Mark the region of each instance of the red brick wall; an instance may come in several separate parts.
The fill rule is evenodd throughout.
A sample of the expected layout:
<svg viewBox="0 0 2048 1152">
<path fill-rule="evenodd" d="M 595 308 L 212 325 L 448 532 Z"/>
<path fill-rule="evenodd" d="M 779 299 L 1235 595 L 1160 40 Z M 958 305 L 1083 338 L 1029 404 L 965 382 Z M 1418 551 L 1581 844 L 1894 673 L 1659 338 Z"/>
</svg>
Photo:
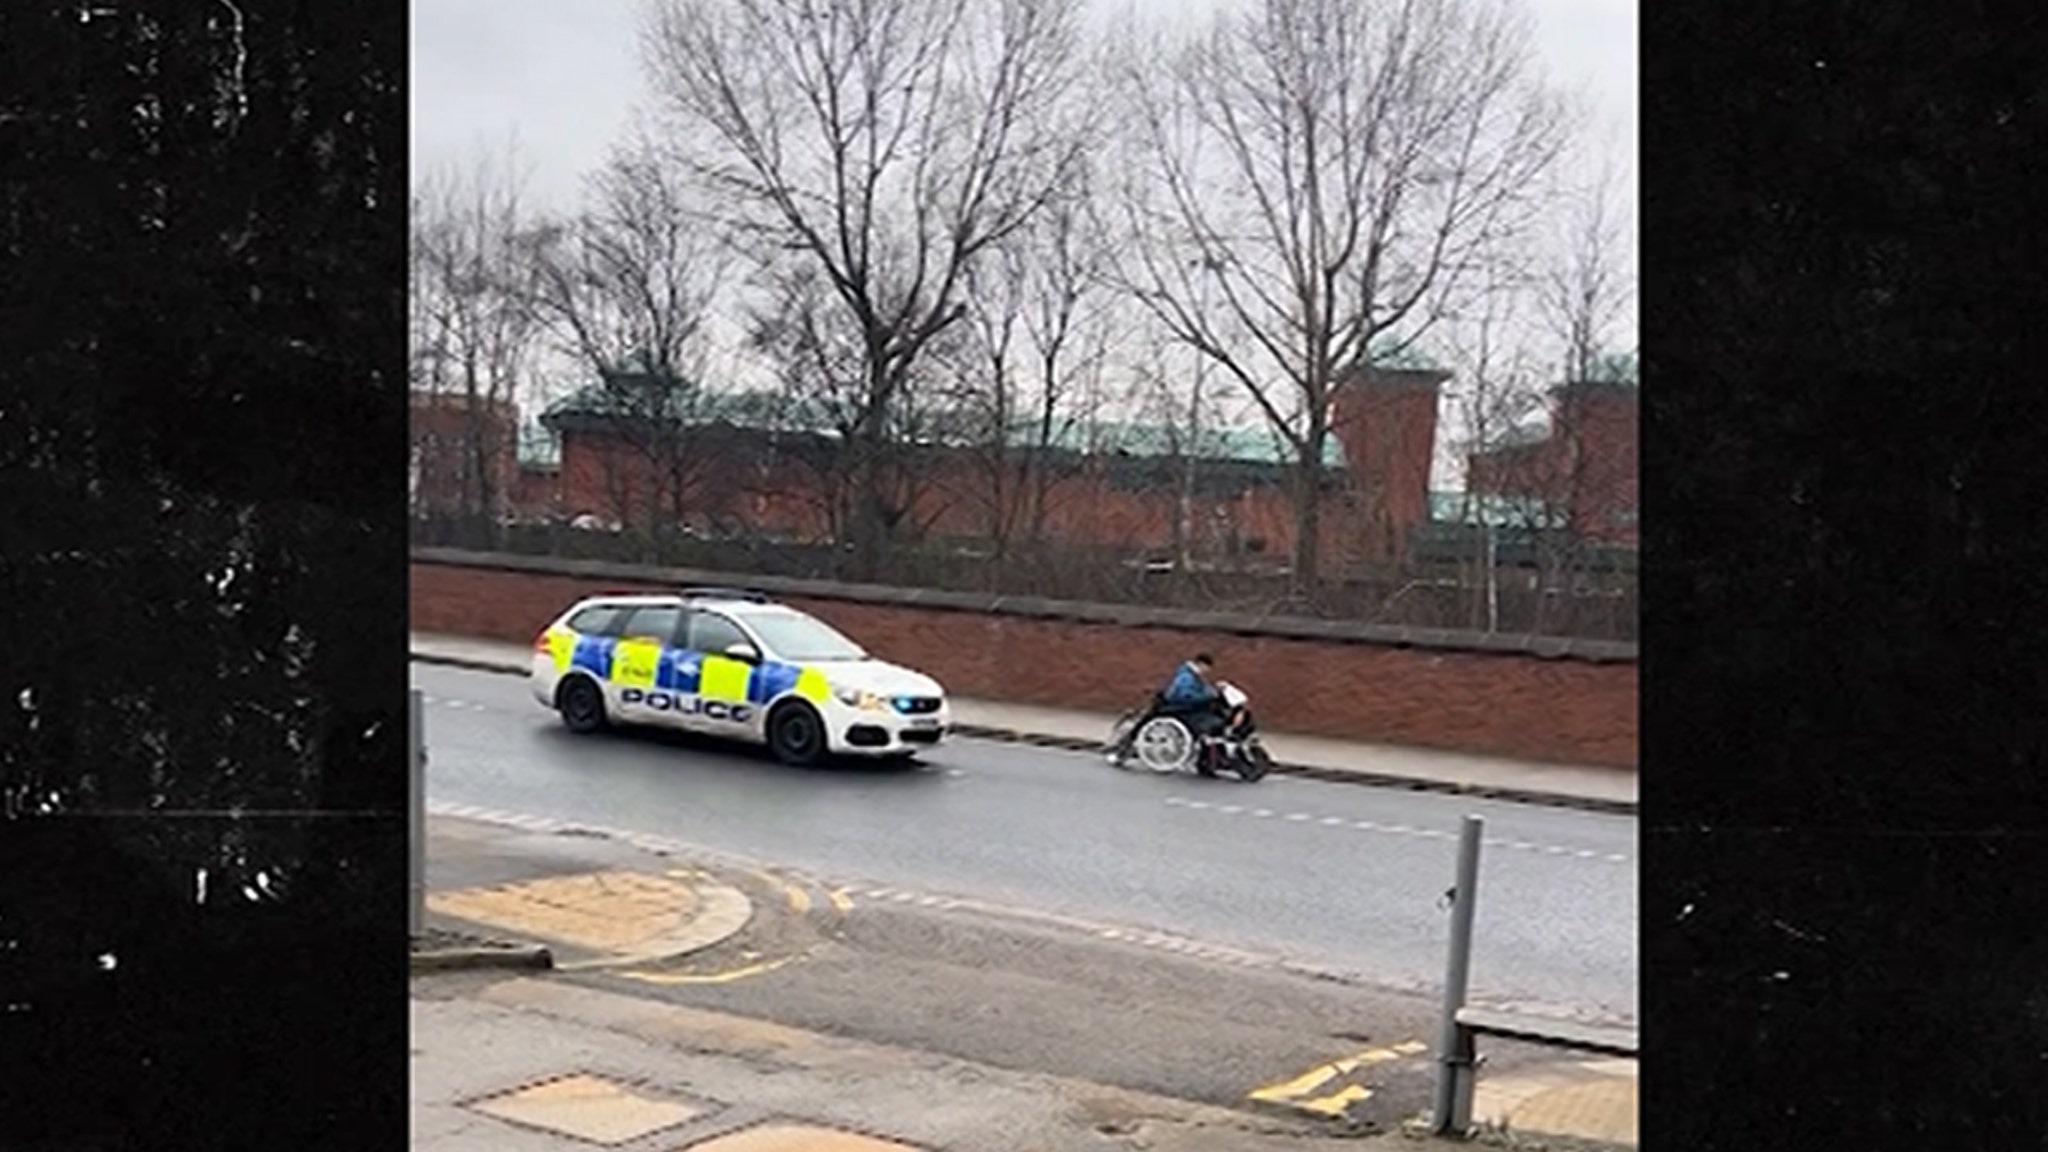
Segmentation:
<svg viewBox="0 0 2048 1152">
<path fill-rule="evenodd" d="M 739 448 L 697 469 L 685 500 L 686 516 L 703 527 L 716 522 L 743 524 L 808 540 L 824 539 L 829 533 L 822 479 L 800 462 L 771 463 Z M 1044 528 L 1046 538 L 1079 545 L 1126 545 L 1163 551 L 1174 539 L 1174 521 L 1182 515 L 1177 488 L 1136 491 L 1112 484 L 1101 467 L 1055 478 L 1046 488 Z M 633 523 L 644 517 L 644 503 L 654 484 L 647 458 L 631 446 L 598 433 L 571 430 L 563 435 L 560 506 L 568 516 L 586 513 Z M 985 538 L 999 504 L 992 469 L 968 456 L 928 463 L 910 519 L 931 533 Z M 1267 554 L 1283 556 L 1291 545 L 1292 511 L 1285 491 L 1267 486 L 1225 499 L 1198 495 L 1190 502 L 1191 544 L 1199 556 L 1231 537 L 1261 539 Z M 1020 486 L 1037 482 L 1014 468 L 1000 500 L 1011 523 L 1012 539 L 1024 538 L 1026 501 Z M 616 495 L 628 496 L 623 515 Z M 1333 506 L 1331 520 L 1342 514 Z"/>
<path fill-rule="evenodd" d="M 1622 767 L 1636 766 L 1636 665 L 1587 661 L 1097 624 L 790 596 L 787 600 L 849 632 L 883 658 L 920 668 L 963 697 L 1102 711 L 1131 707 L 1194 650 L 1213 650 L 1223 673 L 1252 692 L 1263 722 L 1272 730 L 1533 760 Z M 527 643 L 546 622 L 581 596 L 631 587 L 620 582 L 415 561 L 411 567 L 411 628 Z"/>
<path fill-rule="evenodd" d="M 1574 384 L 1560 389 L 1553 415 L 1553 432 L 1541 441 L 1469 455 L 1467 485 L 1474 492 L 1532 497 L 1565 509 L 1572 525 L 1588 539 L 1606 543 L 1631 544 L 1637 542 L 1639 394 L 1636 389 L 1604 384 Z"/>
</svg>

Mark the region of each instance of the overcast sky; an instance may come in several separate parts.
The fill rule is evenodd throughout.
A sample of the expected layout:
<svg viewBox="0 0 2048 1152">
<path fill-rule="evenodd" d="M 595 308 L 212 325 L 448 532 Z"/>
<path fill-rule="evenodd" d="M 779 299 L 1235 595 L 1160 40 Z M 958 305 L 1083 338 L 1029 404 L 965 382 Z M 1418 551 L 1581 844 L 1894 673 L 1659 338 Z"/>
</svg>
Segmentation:
<svg viewBox="0 0 2048 1152">
<path fill-rule="evenodd" d="M 635 38 L 641 0 L 412 0 L 412 160 L 416 173 L 463 160 L 477 149 L 516 138 L 530 173 L 529 193 L 542 205 L 564 208 L 574 204 L 583 174 L 598 166 L 642 95 Z M 1631 174 L 1635 166 L 1637 95 L 1637 29 L 1635 0 L 1525 0 L 1538 25 L 1539 51 L 1553 82 L 1584 93 Z M 1129 0 L 1141 12 L 1180 13 L 1215 5 L 1219 0 Z M 1112 0 L 1092 0 L 1099 9 Z"/>
</svg>

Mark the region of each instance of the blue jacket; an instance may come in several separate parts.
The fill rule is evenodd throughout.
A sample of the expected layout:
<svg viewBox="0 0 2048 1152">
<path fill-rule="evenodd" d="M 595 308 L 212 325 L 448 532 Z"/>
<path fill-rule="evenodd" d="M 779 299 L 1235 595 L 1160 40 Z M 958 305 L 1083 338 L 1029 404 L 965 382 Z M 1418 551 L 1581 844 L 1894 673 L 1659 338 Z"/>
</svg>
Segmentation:
<svg viewBox="0 0 2048 1152">
<path fill-rule="evenodd" d="M 1203 680 L 1191 661 L 1179 666 L 1174 675 L 1161 694 L 1167 704 L 1177 706 L 1199 705 L 1213 701 L 1218 696 L 1217 689 Z"/>
</svg>

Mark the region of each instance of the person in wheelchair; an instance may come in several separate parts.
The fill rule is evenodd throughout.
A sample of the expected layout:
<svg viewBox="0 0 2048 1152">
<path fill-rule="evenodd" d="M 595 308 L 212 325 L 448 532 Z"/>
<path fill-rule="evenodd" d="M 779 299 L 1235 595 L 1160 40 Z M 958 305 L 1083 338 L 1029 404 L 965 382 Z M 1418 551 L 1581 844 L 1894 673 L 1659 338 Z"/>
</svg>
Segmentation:
<svg viewBox="0 0 2048 1152">
<path fill-rule="evenodd" d="M 1110 757 L 1120 763 L 1128 757 L 1137 734 L 1148 721 L 1165 715 L 1180 720 L 1196 739 L 1219 732 L 1225 724 L 1225 706 L 1221 691 L 1214 682 L 1214 659 L 1208 652 L 1202 652 L 1177 667 L 1169 682 L 1156 693 L 1145 714 L 1128 729 Z"/>
</svg>

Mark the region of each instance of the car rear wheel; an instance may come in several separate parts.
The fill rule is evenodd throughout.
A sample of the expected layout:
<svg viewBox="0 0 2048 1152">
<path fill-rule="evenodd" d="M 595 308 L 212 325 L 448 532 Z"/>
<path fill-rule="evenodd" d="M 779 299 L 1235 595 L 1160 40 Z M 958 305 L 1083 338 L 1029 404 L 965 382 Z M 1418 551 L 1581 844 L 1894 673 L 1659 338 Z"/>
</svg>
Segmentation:
<svg viewBox="0 0 2048 1152">
<path fill-rule="evenodd" d="M 567 729 L 578 734 L 590 734 L 601 730 L 608 725 L 602 692 L 592 681 L 582 676 L 573 676 L 563 682 L 557 692 L 557 708 Z"/>
<path fill-rule="evenodd" d="M 770 715 L 768 726 L 768 742 L 771 753 L 784 764 L 801 767 L 815 764 L 823 755 L 826 743 L 823 723 L 816 711 L 806 704 L 792 702 L 783 705 Z"/>
</svg>

